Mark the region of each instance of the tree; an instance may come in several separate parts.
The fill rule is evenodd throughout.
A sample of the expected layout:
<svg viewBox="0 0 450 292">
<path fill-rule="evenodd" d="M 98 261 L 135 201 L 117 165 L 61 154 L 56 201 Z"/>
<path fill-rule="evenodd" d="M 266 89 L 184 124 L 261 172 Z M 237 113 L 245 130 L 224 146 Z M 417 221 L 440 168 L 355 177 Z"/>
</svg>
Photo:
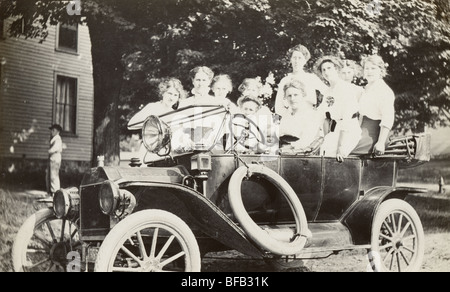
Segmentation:
<svg viewBox="0 0 450 292">
<path fill-rule="evenodd" d="M 285 26 L 285 35 L 290 36 L 295 35 L 310 48 L 314 48 L 313 55 L 317 57 L 323 54 L 334 54 L 358 61 L 363 55 L 380 54 L 389 65 L 389 75 L 386 81 L 392 86 L 397 97 L 396 106 L 397 110 L 396 129 L 401 133 L 409 130 L 422 131 L 426 125 L 433 126 L 440 124 L 448 124 L 450 82 L 449 78 L 450 28 L 446 14 L 450 9 L 447 1 L 371 1 L 345 1 L 341 0 L 306 2 L 308 1 L 290 1 L 274 0 L 271 5 L 279 7 L 276 19 L 280 22 L 286 19 L 285 11 L 292 11 L 288 22 Z M 309 27 L 301 33 L 295 33 L 298 27 Z M 373 8 L 367 4 L 376 4 Z M 306 11 L 300 8 L 307 6 Z"/>
<path fill-rule="evenodd" d="M 373 0 L 239 0 L 94 0 L 81 2 L 82 16 L 68 16 L 66 9 L 67 3 L 52 1 L 0 0 L 0 19 L 15 16 L 19 20 L 11 28 L 11 34 L 45 39 L 47 26 L 59 22 L 82 22 L 87 24 L 91 33 L 95 92 L 95 139 L 94 154 L 106 154 L 106 164 L 119 163 L 119 135 L 126 132 L 126 122 L 139 106 L 158 99 L 155 88 L 161 78 L 170 76 L 180 78 L 188 91 L 191 87 L 188 75 L 189 70 L 198 65 L 208 65 L 217 73 L 229 73 L 235 82 L 235 88 L 246 77 L 267 76 L 271 71 L 279 81 L 290 69 L 284 53 L 291 47 L 301 42 L 311 50 L 313 57 L 309 65 L 310 69 L 315 60 L 323 54 L 334 54 L 358 61 L 365 55 L 379 53 L 390 66 L 387 81 L 397 94 L 397 117 L 396 126 L 398 131 L 412 130 L 421 131 L 426 125 L 433 126 L 449 123 L 450 97 L 449 65 L 450 59 L 450 30 L 448 15 L 449 5 L 447 0 Z M 18 22 L 22 19 L 28 24 L 25 31 L 20 31 Z"/>
<path fill-rule="evenodd" d="M 188 14 L 176 14 L 175 18 L 158 24 L 167 29 L 152 32 L 151 37 L 154 41 L 148 48 L 162 47 L 164 71 L 156 71 L 145 65 L 133 73 L 154 72 L 152 78 L 158 79 L 160 73 L 180 77 L 187 76 L 188 70 L 196 65 L 205 64 L 220 72 L 227 72 L 238 82 L 246 77 L 265 76 L 272 70 L 280 80 L 289 68 L 284 53 L 293 45 L 302 43 L 312 50 L 313 58 L 309 65 L 311 69 L 315 60 L 323 54 L 333 54 L 358 61 L 365 55 L 380 54 L 390 66 L 387 81 L 397 94 L 397 113 L 396 128 L 397 132 L 423 131 L 424 127 L 448 124 L 449 101 L 449 70 L 450 28 L 446 14 L 449 10 L 449 4 L 444 1 L 361 1 L 331 0 L 327 1 L 279 0 L 241 1 L 232 5 L 226 0 L 202 1 L 203 5 L 195 5 L 198 1 L 178 1 L 178 5 Z M 148 55 L 144 49 L 141 55 L 143 59 Z M 189 88 L 189 82 L 184 77 L 185 85 Z"/>
</svg>

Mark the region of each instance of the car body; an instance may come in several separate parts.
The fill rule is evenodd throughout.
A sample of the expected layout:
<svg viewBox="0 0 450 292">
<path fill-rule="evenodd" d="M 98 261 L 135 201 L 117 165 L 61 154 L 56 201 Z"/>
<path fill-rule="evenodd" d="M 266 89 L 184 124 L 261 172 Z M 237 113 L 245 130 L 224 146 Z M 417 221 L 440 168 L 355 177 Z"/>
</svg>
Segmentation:
<svg viewBox="0 0 450 292">
<path fill-rule="evenodd" d="M 421 141 L 405 138 L 408 156 L 395 150 L 394 154 L 380 157 L 350 157 L 341 163 L 334 158 L 311 155 L 273 151 L 273 144 L 262 153 L 249 150 L 237 151 L 235 146 L 252 135 L 257 139 L 266 134 L 255 125 L 253 132 L 249 122 L 236 133 L 233 115 L 221 105 L 195 105 L 157 117 L 150 117 L 143 126 L 144 143 L 154 154 L 144 167 L 96 167 L 86 173 L 80 187 L 60 190 L 54 197 L 54 213 L 46 211 L 49 219 L 72 223 L 78 234 L 64 237 L 65 228 L 60 228 L 59 252 L 49 250 L 51 262 L 68 269 L 71 262 L 60 256 L 69 250 L 80 253 L 79 270 L 114 271 L 159 271 L 167 268 L 194 271 L 201 271 L 201 257 L 209 252 L 235 250 L 245 255 L 274 262 L 292 259 L 321 258 L 343 250 L 366 249 L 370 251 L 371 266 L 374 270 L 415 271 L 421 266 L 424 248 L 423 229 L 416 213 L 404 200 L 410 194 L 427 192 L 422 189 L 397 187 L 397 177 L 400 167 L 412 166 L 420 148 L 426 148 Z M 27 245 L 22 243 L 15 268 L 24 271 Z M 425 161 L 430 158 L 425 154 L 419 161 Z M 34 235 L 28 235 L 30 242 Z"/>
</svg>

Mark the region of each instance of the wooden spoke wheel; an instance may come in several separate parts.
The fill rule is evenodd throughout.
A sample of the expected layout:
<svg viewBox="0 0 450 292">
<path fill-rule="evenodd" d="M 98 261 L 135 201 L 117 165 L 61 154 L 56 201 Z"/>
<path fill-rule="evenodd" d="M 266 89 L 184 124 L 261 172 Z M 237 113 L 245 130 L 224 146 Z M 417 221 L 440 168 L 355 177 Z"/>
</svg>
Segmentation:
<svg viewBox="0 0 450 292">
<path fill-rule="evenodd" d="M 178 217 L 171 213 L 160 210 L 146 210 L 131 215 L 116 225 L 107 236 L 101 246 L 96 260 L 95 269 L 96 272 L 163 272 L 168 271 L 191 272 L 200 272 L 201 266 L 201 261 L 199 248 L 195 237 L 188 225 Z"/>
<path fill-rule="evenodd" d="M 77 223 L 67 219 L 57 219 L 52 209 L 44 209 L 30 216 L 21 227 L 16 237 L 12 250 L 12 261 L 15 272 L 65 272 L 70 264 L 74 254 L 79 255 L 78 260 L 81 258 L 80 252 L 81 244 L 79 238 Z M 76 267 L 80 268 L 79 261 Z"/>
<path fill-rule="evenodd" d="M 388 272 L 415 272 L 420 270 L 424 255 L 424 234 L 421 222 L 415 210 L 407 203 L 401 200 L 393 199 L 382 203 L 375 218 L 372 231 L 372 246 L 369 255 L 370 266 L 373 271 Z"/>
</svg>

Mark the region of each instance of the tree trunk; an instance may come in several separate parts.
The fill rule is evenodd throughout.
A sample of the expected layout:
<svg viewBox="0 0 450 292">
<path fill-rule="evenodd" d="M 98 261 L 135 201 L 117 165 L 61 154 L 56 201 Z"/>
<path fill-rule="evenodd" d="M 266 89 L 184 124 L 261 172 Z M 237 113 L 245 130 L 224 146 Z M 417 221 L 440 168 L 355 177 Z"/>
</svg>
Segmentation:
<svg viewBox="0 0 450 292">
<path fill-rule="evenodd" d="M 121 58 L 123 51 L 123 45 L 117 32 L 116 25 L 97 19 L 90 19 L 88 24 L 91 37 L 94 81 L 94 144 L 93 165 L 97 165 L 97 160 L 98 156 L 104 156 L 104 162 L 106 166 L 119 165 L 120 159 L 120 149 L 119 142 L 120 136 L 118 110 L 119 100 L 123 77 L 124 68 L 121 62 Z"/>
</svg>

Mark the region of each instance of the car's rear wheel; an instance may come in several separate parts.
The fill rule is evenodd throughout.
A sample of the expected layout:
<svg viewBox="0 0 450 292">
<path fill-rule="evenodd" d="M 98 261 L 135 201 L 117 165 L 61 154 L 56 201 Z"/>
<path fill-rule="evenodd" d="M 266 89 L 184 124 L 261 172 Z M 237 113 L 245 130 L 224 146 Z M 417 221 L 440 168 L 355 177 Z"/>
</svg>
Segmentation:
<svg viewBox="0 0 450 292">
<path fill-rule="evenodd" d="M 19 272 L 63 272 L 70 268 L 74 271 L 80 271 L 81 260 L 80 249 L 81 245 L 79 239 L 77 223 L 67 219 L 57 219 L 52 209 L 43 209 L 29 217 L 20 228 L 15 239 L 12 250 L 12 259 L 14 271 Z M 75 259 L 77 263 L 70 267 L 71 259 Z"/>
<path fill-rule="evenodd" d="M 195 272 L 200 272 L 201 266 L 201 262 L 200 253 L 197 241 L 189 226 L 181 219 L 173 214 L 162 210 L 145 210 L 131 215 L 123 220 L 114 227 L 106 237 L 99 250 L 95 265 L 95 272 L 162 272 L 166 271 Z"/>
<path fill-rule="evenodd" d="M 404 201 L 396 199 L 391 199 L 382 203 L 375 217 L 372 229 L 372 236 L 371 249 L 369 252 L 370 270 L 384 272 L 414 272 L 419 271 L 423 261 L 425 245 L 423 228 L 419 217 L 416 212 L 409 204 Z"/>
</svg>

